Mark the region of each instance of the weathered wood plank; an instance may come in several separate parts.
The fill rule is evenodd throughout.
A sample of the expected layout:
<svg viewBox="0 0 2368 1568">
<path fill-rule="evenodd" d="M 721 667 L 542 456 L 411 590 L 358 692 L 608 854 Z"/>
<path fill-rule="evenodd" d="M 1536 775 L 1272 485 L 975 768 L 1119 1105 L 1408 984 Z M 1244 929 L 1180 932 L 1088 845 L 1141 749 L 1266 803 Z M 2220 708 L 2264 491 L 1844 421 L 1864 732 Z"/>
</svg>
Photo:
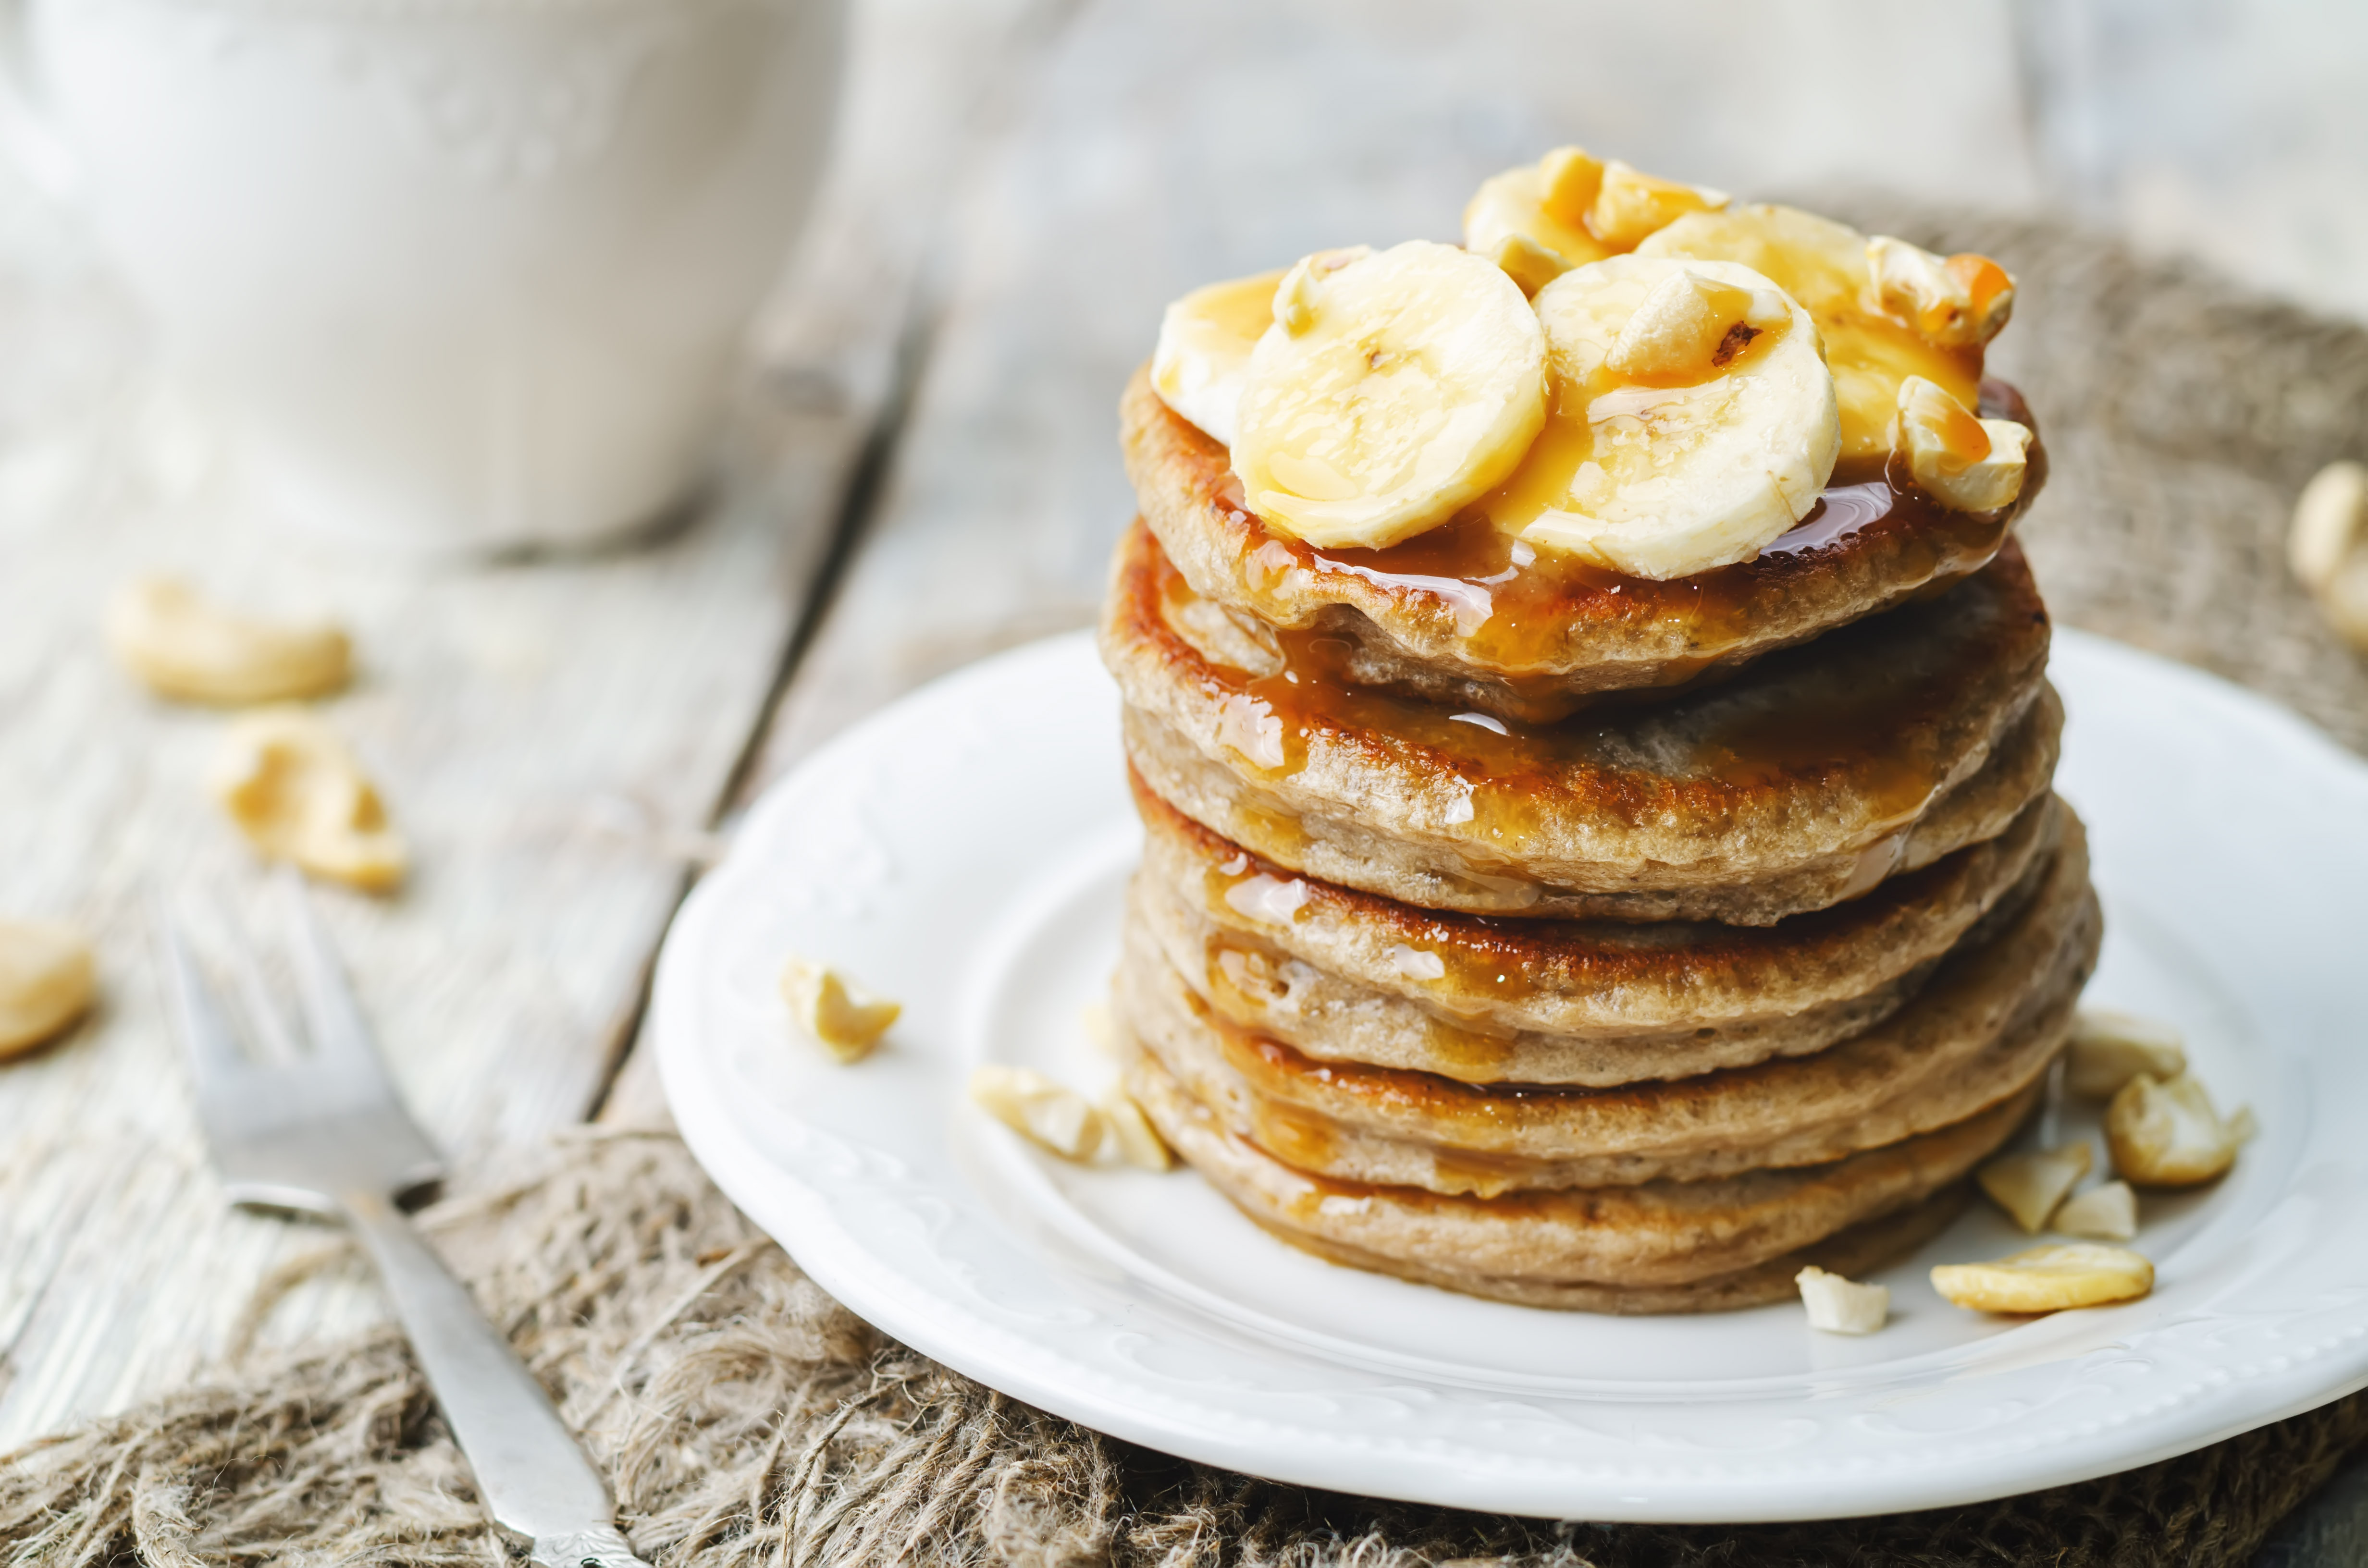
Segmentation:
<svg viewBox="0 0 2368 1568">
<path fill-rule="evenodd" d="M 325 894 L 327 914 L 404 1092 L 435 1136 L 462 1153 L 580 1119 L 599 1098 L 683 876 L 755 728 L 841 510 L 843 489 L 890 391 L 918 257 L 942 184 L 925 177 L 964 146 L 995 51 L 1029 7 L 880 0 L 857 11 L 847 122 L 810 239 L 762 335 L 768 369 L 742 403 L 733 481 L 694 525 L 643 550 L 473 571 L 415 571 L 298 549 L 257 526 L 231 471 L 207 460 L 202 430 L 144 397 L 118 399 L 87 424 L 15 449 L 0 479 L 0 905 L 76 919 L 98 939 L 108 996 L 101 1014 L 63 1044 L 0 1072 L 0 1447 L 184 1380 L 222 1351 L 258 1279 L 333 1235 L 230 1210 L 207 1170 L 147 961 L 143 892 L 195 881 L 250 891 L 256 869 L 198 783 L 222 719 L 150 699 L 108 664 L 95 628 L 108 593 L 136 572 L 177 571 L 241 603 L 335 611 L 358 632 L 365 675 L 327 710 L 370 766 L 417 854 L 418 874 L 395 900 Z M 375 1286 L 349 1271 L 301 1289 L 275 1316 L 265 1344 L 347 1328 L 379 1314 Z"/>
</svg>

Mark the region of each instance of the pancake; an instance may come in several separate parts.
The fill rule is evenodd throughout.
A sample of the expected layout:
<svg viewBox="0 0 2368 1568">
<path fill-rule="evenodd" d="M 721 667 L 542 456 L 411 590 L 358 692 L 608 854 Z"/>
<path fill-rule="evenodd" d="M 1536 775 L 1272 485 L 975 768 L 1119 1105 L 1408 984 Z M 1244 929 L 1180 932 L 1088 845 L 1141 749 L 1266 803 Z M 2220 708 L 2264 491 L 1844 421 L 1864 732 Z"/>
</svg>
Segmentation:
<svg viewBox="0 0 2368 1568">
<path fill-rule="evenodd" d="M 1101 650 L 1124 695 L 1127 755 L 1152 790 L 1188 816 L 1289 869 L 1427 907 L 1488 913 L 1765 924 L 1865 892 L 1882 880 L 2002 832 L 2052 774 L 2062 712 L 2044 680 L 2049 623 L 2018 548 L 1937 598 L 1866 620 L 1760 661 L 1726 684 L 1611 716 L 1600 710 L 1549 726 L 1516 725 L 1334 682 L 1320 670 L 1227 665 L 1191 640 L 1209 616 L 1141 524 L 1121 540 L 1102 624 Z"/>
<path fill-rule="evenodd" d="M 1329 1262 L 1476 1296 L 1531 1307 L 1623 1315 L 1730 1311 L 1798 1300 L 1797 1272 L 1810 1265 L 1860 1279 L 1900 1260 L 1942 1233 L 1963 1211 L 1971 1194 L 1969 1184 L 1960 1181 L 1909 1207 L 1844 1230 L 1810 1245 L 1753 1267 L 1679 1285 L 1627 1288 L 1588 1283 L 1524 1281 L 1383 1257 L 1301 1231 L 1287 1230 L 1251 1214 L 1251 1218 L 1281 1240 Z"/>
<path fill-rule="evenodd" d="M 1148 1053 L 1137 1051 L 1126 1065 L 1126 1086 L 1172 1148 L 1250 1218 L 1295 1238 L 1370 1258 L 1381 1268 L 1517 1282 L 1639 1288 L 1685 1285 L 1757 1267 L 1849 1228 L 1914 1206 L 1955 1182 L 2009 1138 L 2039 1097 L 2036 1085 L 1957 1125 L 1828 1165 L 1705 1180 L 1475 1197 L 1334 1180 L 1300 1172 L 1231 1132 Z"/>
<path fill-rule="evenodd" d="M 1196 592 L 1256 624 L 1338 641 L 1346 650 L 1345 678 L 1511 718 L 1542 722 L 1563 717 L 1597 692 L 1671 686 L 1725 672 L 1974 573 L 1992 559 L 2044 484 L 2045 455 L 2034 439 L 2022 494 L 2004 513 L 1972 516 L 1941 510 L 1896 472 L 1830 487 L 1817 508 L 1752 562 L 1661 583 L 1626 577 L 1549 551 L 1521 565 L 1513 541 L 1475 513 L 1387 550 L 1319 550 L 1270 530 L 1245 506 L 1227 449 L 1168 410 L 1139 370 L 1121 397 L 1121 446 L 1144 517 Z M 1984 384 L 1982 414 L 2033 424 L 2019 395 L 2002 382 Z"/>
<path fill-rule="evenodd" d="M 1520 1085 L 1476 1086 L 1422 1073 L 1312 1060 L 1289 1046 L 1217 1018 L 1163 956 L 1131 942 L 1118 977 L 1120 1008 L 1140 1043 L 1232 1131 L 1310 1174 L 1458 1193 L 1705 1179 L 1752 1169 L 1818 1165 L 1964 1120 L 2039 1079 L 2064 1044 L 2078 992 L 2094 964 L 2101 926 L 2076 827 L 2038 895 L 1990 941 L 1952 956 L 1922 993 L 1884 1024 L 1822 1052 L 1693 1077 L 1595 1090 Z"/>
<path fill-rule="evenodd" d="M 1247 853 L 1160 801 L 1133 780 L 1147 837 L 1134 897 L 1140 925 L 1216 1012 L 1234 1024 L 1269 1033 L 1314 1057 L 1433 1072 L 1463 1081 L 1605 1085 L 1703 1072 L 1818 1050 L 1887 1017 L 1991 910 L 2037 887 L 2062 830 L 2053 796 L 2032 802 L 2005 833 L 1915 872 L 1889 879 L 1864 897 L 1767 926 L 1533 920 L 1431 912 L 1293 874 Z"/>
</svg>

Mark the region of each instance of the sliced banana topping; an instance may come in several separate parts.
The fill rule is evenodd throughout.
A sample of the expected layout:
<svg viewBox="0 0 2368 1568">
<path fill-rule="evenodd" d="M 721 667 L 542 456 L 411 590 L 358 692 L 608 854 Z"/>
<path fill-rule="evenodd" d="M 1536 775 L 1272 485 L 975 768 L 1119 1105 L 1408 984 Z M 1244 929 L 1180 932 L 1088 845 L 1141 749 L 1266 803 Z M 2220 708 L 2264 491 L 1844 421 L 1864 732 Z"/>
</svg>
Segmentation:
<svg viewBox="0 0 2368 1568">
<path fill-rule="evenodd" d="M 1912 376 L 1901 382 L 1891 445 L 1906 458 L 1916 483 L 1949 508 L 1967 512 L 1989 512 L 2011 505 L 2021 492 L 2026 471 L 2030 428 L 2013 421 L 1980 419 L 1945 389 L 1923 377 Z"/>
<path fill-rule="evenodd" d="M 1523 464 L 1484 506 L 1499 529 L 1630 575 L 1665 580 L 1748 559 L 1809 511 L 1830 476 L 1839 446 L 1834 389 L 1807 314 L 1762 275 L 1737 264 L 1639 257 L 1616 257 L 1572 270 L 1542 290 L 1535 304 L 1548 344 L 1554 411 Z"/>
<path fill-rule="evenodd" d="M 1854 228 L 1791 208 L 1767 204 L 1750 204 L 1682 215 L 1636 245 L 1637 256 L 1735 261 L 1763 274 L 1806 311 L 1820 335 L 1834 381 L 1841 428 L 1843 462 L 1877 466 L 1891 450 L 1889 437 L 1900 385 L 1910 375 L 1934 381 L 1969 407 L 1977 402 L 1983 358 L 1978 345 L 1945 348 L 1881 309 L 1871 285 L 1866 237 Z"/>
<path fill-rule="evenodd" d="M 2124 1085 L 2108 1106 L 2103 1127 L 2115 1172 L 2138 1186 L 2183 1187 L 2212 1180 L 2228 1170 L 2249 1130 L 2242 1121 L 2222 1119 L 2202 1083 L 2187 1073 L 2165 1081 L 2142 1073 Z"/>
<path fill-rule="evenodd" d="M 1618 159 L 1603 164 L 1600 186 L 1588 216 L 1588 229 L 1605 245 L 1615 252 L 1632 249 L 1649 236 L 1687 214 L 1716 210 L 1726 207 L 1731 199 L 1725 192 L 1647 176 Z"/>
<path fill-rule="evenodd" d="M 2008 323 L 2014 303 L 2014 278 L 1996 262 L 1978 254 L 1962 253 L 1943 258 L 1895 237 L 1876 236 L 1867 242 L 1866 254 L 1871 284 L 1878 309 L 1909 325 L 1929 341 L 1944 348 L 1986 345 Z"/>
<path fill-rule="evenodd" d="M 1549 153 L 1536 164 L 1509 170 L 1485 180 L 1463 212 L 1464 247 L 1496 263 L 1531 296 L 1565 270 L 1613 254 L 1585 226 L 1602 183 L 1604 165 L 1576 146 L 1565 146 Z"/>
<path fill-rule="evenodd" d="M 2155 1268 L 2146 1257 L 2129 1249 L 2090 1243 L 2040 1245 L 1993 1262 L 1936 1266 L 1930 1271 L 1933 1287 L 1943 1298 L 1961 1307 L 1995 1312 L 2034 1313 L 2134 1300 L 2146 1295 L 2152 1288 Z"/>
<path fill-rule="evenodd" d="M 1253 349 L 1271 323 L 1275 290 L 1285 274 L 1272 271 L 1201 287 L 1171 302 L 1164 312 L 1150 374 L 1155 392 L 1170 409 L 1221 443 L 1233 444 L 1237 409 Z"/>
<path fill-rule="evenodd" d="M 1437 526 L 1505 479 L 1520 461 L 1545 418 L 1544 336 L 1520 290 L 1494 264 L 1455 247 L 1417 240 L 1333 267 L 1313 256 L 1292 267 L 1274 293 L 1274 323 L 1256 347 L 1239 406 L 1232 457 L 1250 506 L 1278 530 L 1323 547 L 1383 548 Z"/>
</svg>

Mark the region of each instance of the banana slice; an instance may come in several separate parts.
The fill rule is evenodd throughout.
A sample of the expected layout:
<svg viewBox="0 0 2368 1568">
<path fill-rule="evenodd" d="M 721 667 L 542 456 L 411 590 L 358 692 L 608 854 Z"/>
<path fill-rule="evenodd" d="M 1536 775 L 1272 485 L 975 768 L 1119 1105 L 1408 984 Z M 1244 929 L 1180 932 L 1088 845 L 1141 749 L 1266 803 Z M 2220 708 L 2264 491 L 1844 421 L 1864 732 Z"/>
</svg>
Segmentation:
<svg viewBox="0 0 2368 1568">
<path fill-rule="evenodd" d="M 1164 312 L 1153 360 L 1151 380 L 1156 392 L 1170 409 L 1221 443 L 1232 446 L 1237 409 L 1252 351 L 1272 320 L 1273 293 L 1285 274 L 1279 270 L 1204 286 L 1170 303 Z"/>
<path fill-rule="evenodd" d="M 1535 301 L 1548 344 L 1554 411 L 1525 462 L 1483 506 L 1499 529 L 1630 575 L 1665 580 L 1748 559 L 1811 509 L 1831 473 L 1839 443 L 1834 392 L 1810 318 L 1765 277 L 1740 264 L 1623 256 L 1588 265 L 1556 278 Z"/>
<path fill-rule="evenodd" d="M 1536 164 L 1507 171 L 1484 181 L 1463 212 L 1464 248 L 1495 262 L 1531 296 L 1566 269 L 1609 256 L 1613 252 L 1587 230 L 1586 221 L 1603 184 L 1604 165 L 1575 145 L 1551 151 Z"/>
<path fill-rule="evenodd" d="M 1439 525 L 1498 483 L 1520 463 L 1544 420 L 1544 335 L 1518 286 L 1492 263 L 1453 246 L 1418 241 L 1338 263 L 1323 253 L 1294 265 L 1274 292 L 1274 324 L 1257 344 L 1239 405 L 1232 458 L 1250 507 L 1278 529 L 1319 546 L 1383 548 Z"/>
<path fill-rule="evenodd" d="M 1988 512 L 2009 506 L 2019 494 L 2026 473 L 2030 428 L 2012 421 L 1977 419 L 1969 408 L 1935 382 L 1912 375 L 1901 382 L 1890 446 L 1906 457 L 1916 483 L 1948 507 L 1964 512 Z"/>
<path fill-rule="evenodd" d="M 1636 256 L 1736 262 L 1765 275 L 1805 310 L 1818 330 L 1833 379 L 1841 427 L 1841 460 L 1870 478 L 1889 453 L 1890 430 L 1901 383 L 1913 375 L 1931 381 L 1969 408 L 1977 404 L 1983 357 L 1979 343 L 1943 347 L 1884 312 L 1872 286 L 1867 237 L 1854 229 L 1794 209 L 1764 203 L 1682 215 L 1636 244 Z"/>
<path fill-rule="evenodd" d="M 2041 1245 L 1993 1262 L 1935 1266 L 1930 1272 L 1935 1291 L 1954 1304 L 1980 1311 L 2019 1313 L 2042 1312 L 2134 1300 L 2148 1294 L 2154 1281 L 2154 1266 L 2141 1255 L 2121 1247 L 2085 1242 Z"/>
</svg>

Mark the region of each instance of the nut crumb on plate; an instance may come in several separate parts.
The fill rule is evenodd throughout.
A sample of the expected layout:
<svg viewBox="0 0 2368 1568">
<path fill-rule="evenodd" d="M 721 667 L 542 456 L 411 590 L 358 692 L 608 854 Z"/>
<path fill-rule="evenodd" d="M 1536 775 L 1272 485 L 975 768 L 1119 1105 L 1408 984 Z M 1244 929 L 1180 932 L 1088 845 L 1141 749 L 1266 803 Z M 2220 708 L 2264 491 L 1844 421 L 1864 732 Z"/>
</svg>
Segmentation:
<svg viewBox="0 0 2368 1568">
<path fill-rule="evenodd" d="M 1854 1335 L 1871 1334 L 1884 1326 L 1891 1295 L 1888 1287 L 1857 1282 L 1810 1265 L 1794 1276 L 1811 1328 L 1826 1332 Z"/>
<path fill-rule="evenodd" d="M 901 1004 L 869 994 L 852 984 L 838 970 L 794 955 L 785 961 L 779 979 L 779 989 L 796 1024 L 842 1062 L 854 1062 L 871 1052 L 901 1013 Z"/>
</svg>

